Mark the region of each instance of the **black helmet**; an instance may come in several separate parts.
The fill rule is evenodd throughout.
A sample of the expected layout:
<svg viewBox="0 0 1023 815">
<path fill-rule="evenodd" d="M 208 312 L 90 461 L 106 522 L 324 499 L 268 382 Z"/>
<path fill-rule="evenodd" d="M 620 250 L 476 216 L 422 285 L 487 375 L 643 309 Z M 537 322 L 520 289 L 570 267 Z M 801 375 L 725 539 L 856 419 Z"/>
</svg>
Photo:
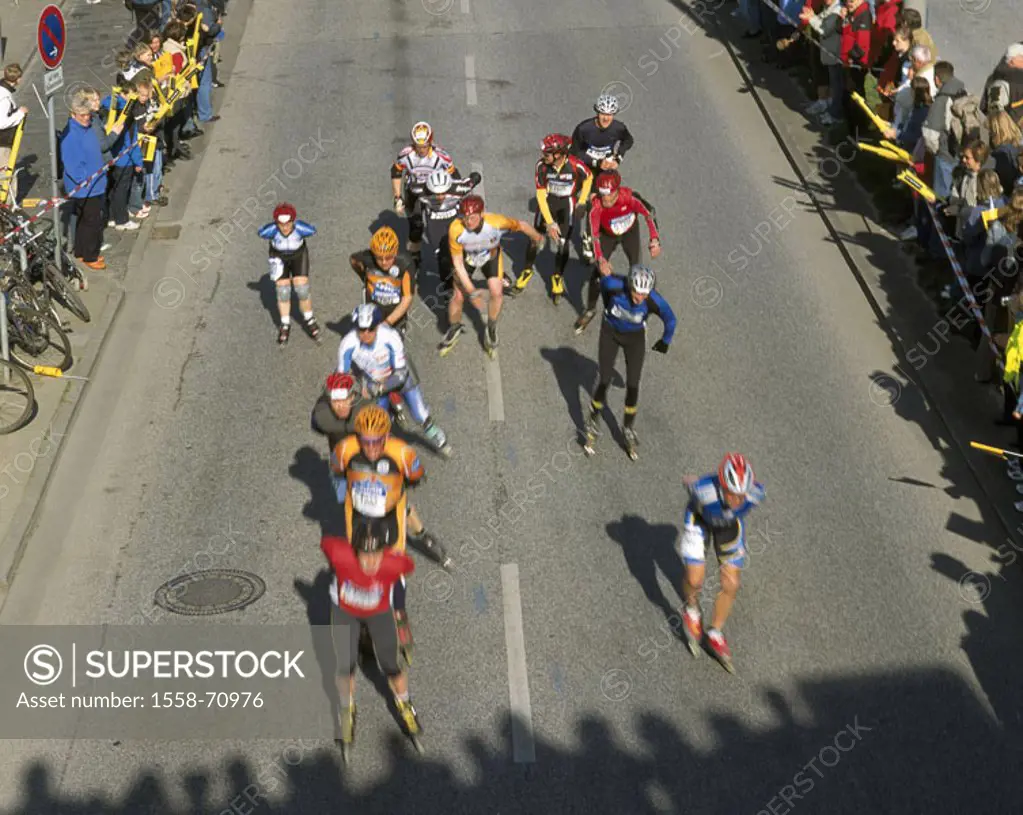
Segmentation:
<svg viewBox="0 0 1023 815">
<path fill-rule="evenodd" d="M 380 519 L 365 519 L 355 525 L 352 537 L 352 546 L 356 553 L 373 554 L 383 550 L 391 545 L 390 535 L 391 529 Z"/>
</svg>

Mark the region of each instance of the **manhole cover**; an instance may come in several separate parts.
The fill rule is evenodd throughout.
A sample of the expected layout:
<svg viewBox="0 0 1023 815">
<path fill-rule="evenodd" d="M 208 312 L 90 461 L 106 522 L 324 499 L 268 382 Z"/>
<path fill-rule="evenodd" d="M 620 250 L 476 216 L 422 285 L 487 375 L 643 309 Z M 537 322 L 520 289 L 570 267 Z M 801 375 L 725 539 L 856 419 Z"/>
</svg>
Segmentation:
<svg viewBox="0 0 1023 815">
<path fill-rule="evenodd" d="M 244 608 L 262 596 L 266 588 L 263 580 L 254 574 L 238 570 L 216 569 L 179 576 L 160 587 L 155 594 L 155 604 L 174 613 L 191 616 L 210 616 Z"/>
</svg>

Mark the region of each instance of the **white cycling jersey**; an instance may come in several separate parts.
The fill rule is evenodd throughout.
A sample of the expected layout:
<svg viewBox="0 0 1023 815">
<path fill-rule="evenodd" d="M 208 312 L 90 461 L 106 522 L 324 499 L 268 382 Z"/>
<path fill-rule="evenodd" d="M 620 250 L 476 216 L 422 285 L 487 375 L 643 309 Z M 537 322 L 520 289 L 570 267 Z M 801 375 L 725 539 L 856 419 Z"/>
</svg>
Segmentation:
<svg viewBox="0 0 1023 815">
<path fill-rule="evenodd" d="M 387 324 L 380 324 L 377 329 L 375 339 L 372 345 L 363 345 L 356 330 L 350 331 L 340 342 L 338 361 L 338 372 L 353 373 L 353 368 L 375 382 L 384 382 L 395 372 L 405 368 L 407 364 L 403 342 L 399 333 Z"/>
</svg>

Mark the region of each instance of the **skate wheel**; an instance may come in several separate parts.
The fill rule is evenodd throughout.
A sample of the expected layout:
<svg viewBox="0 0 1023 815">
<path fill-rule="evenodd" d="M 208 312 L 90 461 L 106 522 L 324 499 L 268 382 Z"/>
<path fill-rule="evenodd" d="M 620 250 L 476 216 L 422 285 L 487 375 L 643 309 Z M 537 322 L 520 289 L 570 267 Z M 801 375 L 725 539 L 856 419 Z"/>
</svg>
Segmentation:
<svg viewBox="0 0 1023 815">
<path fill-rule="evenodd" d="M 423 755 L 426 751 L 422 741 L 418 735 L 410 735 L 409 738 L 414 748 L 418 754 Z"/>
<path fill-rule="evenodd" d="M 687 639 L 686 645 L 688 649 L 694 658 L 699 658 L 701 649 L 698 644 L 691 640 Z"/>
<path fill-rule="evenodd" d="M 635 450 L 630 450 L 626 452 L 631 461 L 638 461 L 638 454 Z"/>
<path fill-rule="evenodd" d="M 592 457 L 596 453 L 595 449 L 592 445 L 584 443 L 582 446 L 585 453 L 588 457 Z"/>
</svg>

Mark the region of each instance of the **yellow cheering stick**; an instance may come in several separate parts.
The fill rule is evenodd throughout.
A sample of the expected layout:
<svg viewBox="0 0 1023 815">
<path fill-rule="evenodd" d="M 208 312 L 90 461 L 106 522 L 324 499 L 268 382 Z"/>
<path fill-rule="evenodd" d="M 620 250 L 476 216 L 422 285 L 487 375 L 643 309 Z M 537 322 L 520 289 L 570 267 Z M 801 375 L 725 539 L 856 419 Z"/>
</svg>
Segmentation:
<svg viewBox="0 0 1023 815">
<path fill-rule="evenodd" d="M 133 92 L 129 93 L 123 107 L 118 111 L 115 107 L 114 100 L 116 95 L 120 93 L 122 89 L 118 87 L 113 87 L 111 94 L 111 106 L 109 111 L 105 130 L 107 134 L 111 133 L 116 124 L 125 124 L 129 108 L 132 102 L 138 99 L 137 94 Z"/>
<path fill-rule="evenodd" d="M 985 230 L 990 229 L 990 224 L 995 221 L 1001 219 L 1008 211 L 1007 206 L 1002 208 L 994 208 L 983 211 L 981 215 Z"/>
<path fill-rule="evenodd" d="M 906 164 L 912 166 L 912 161 L 908 154 L 887 142 L 882 142 L 881 146 L 874 145 L 863 142 L 857 142 L 858 148 L 874 154 L 893 162 Z"/>
<path fill-rule="evenodd" d="M 1023 458 L 1023 454 L 979 443 L 971 440 L 970 444 L 972 448 L 998 456 L 1004 460 L 1008 456 L 1012 456 L 1016 458 Z"/>
<path fill-rule="evenodd" d="M 929 187 L 910 169 L 906 169 L 899 173 L 896 177 L 932 204 L 937 201 L 937 197 L 933 190 Z"/>
<path fill-rule="evenodd" d="M 33 373 L 44 376 L 55 378 L 61 378 L 85 381 L 89 381 L 87 377 L 67 375 L 58 367 L 46 366 L 37 365 L 33 367 Z"/>
<path fill-rule="evenodd" d="M 851 97 L 864 111 L 882 133 L 884 133 L 892 127 L 891 123 L 883 119 L 870 109 L 863 97 L 856 92 L 852 92 Z"/>
</svg>

